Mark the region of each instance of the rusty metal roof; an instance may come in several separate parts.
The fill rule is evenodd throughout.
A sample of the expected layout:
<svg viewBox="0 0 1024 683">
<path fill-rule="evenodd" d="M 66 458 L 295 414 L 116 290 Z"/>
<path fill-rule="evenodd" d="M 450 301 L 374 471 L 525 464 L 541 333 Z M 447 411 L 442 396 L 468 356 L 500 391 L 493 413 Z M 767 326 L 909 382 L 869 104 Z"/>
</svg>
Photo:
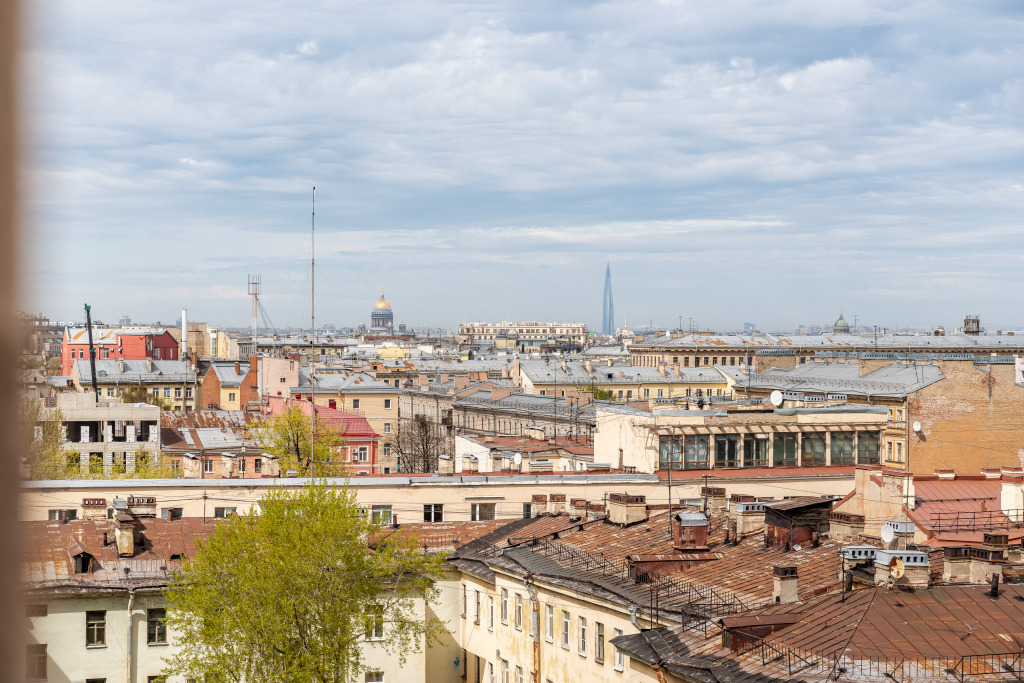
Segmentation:
<svg viewBox="0 0 1024 683">
<path fill-rule="evenodd" d="M 129 558 L 120 558 L 115 542 L 114 520 L 73 520 L 66 523 L 36 521 L 23 523 L 24 551 L 23 575 L 27 589 L 56 588 L 126 588 L 139 585 L 161 585 L 178 562 L 172 555 L 189 557 L 194 553 L 197 541 L 205 538 L 215 527 L 215 522 L 194 518 L 167 519 L 155 518 L 140 518 L 135 520 L 135 527 L 142 540 L 135 555 Z M 98 567 L 91 573 L 75 573 L 68 548 L 83 549 L 94 558 Z M 104 532 L 109 541 L 104 545 Z"/>
</svg>

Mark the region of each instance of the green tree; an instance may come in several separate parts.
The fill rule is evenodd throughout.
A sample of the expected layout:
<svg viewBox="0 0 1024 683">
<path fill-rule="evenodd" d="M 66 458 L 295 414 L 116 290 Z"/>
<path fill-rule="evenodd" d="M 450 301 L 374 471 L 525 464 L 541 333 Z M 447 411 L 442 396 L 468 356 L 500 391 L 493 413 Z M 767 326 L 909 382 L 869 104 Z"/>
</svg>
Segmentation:
<svg viewBox="0 0 1024 683">
<path fill-rule="evenodd" d="M 616 400 L 615 394 L 612 390 L 602 389 L 592 382 L 591 384 L 581 389 L 583 391 L 592 393 L 595 400 L 605 400 L 612 401 Z"/>
<path fill-rule="evenodd" d="M 207 540 L 198 542 L 196 550 L 173 574 L 165 593 L 168 604 L 168 625 L 179 651 L 169 659 L 166 673 L 219 683 L 256 681 L 276 683 L 337 682 L 350 681 L 367 668 L 361 657 L 368 632 L 384 630 L 378 645 L 405 662 L 406 655 L 436 641 L 444 626 L 435 618 L 425 620 L 415 600 L 435 602 L 439 594 L 433 582 L 442 576 L 441 559 L 419 552 L 414 538 L 399 533 L 383 538 L 380 529 L 357 507 L 353 488 L 314 483 L 299 490 L 270 489 L 258 514 L 234 517 L 219 523 Z M 370 549 L 366 539 L 379 539 Z"/>
<path fill-rule="evenodd" d="M 267 417 L 260 423 L 249 428 L 249 434 L 259 445 L 263 451 L 278 457 L 282 473 L 294 469 L 300 477 L 310 476 L 312 463 L 310 438 L 312 430 L 309 416 L 305 415 L 300 406 L 294 403 L 279 414 Z M 341 435 L 331 421 L 322 419 L 318 414 L 316 421 L 316 432 L 314 442 L 316 467 L 312 473 L 318 476 L 340 476 L 345 473 L 340 447 L 343 442 Z"/>
<path fill-rule="evenodd" d="M 160 407 L 163 410 L 170 410 L 171 406 L 170 402 L 151 392 L 140 383 L 133 385 L 129 385 L 119 388 L 120 396 L 124 404 L 137 403 L 146 403 Z"/>
<path fill-rule="evenodd" d="M 20 423 L 24 431 L 23 438 L 28 445 L 27 458 L 31 479 L 64 479 L 81 478 L 80 455 L 78 451 L 64 451 L 63 415 L 59 409 L 44 410 L 42 400 L 32 399 L 23 403 Z"/>
</svg>

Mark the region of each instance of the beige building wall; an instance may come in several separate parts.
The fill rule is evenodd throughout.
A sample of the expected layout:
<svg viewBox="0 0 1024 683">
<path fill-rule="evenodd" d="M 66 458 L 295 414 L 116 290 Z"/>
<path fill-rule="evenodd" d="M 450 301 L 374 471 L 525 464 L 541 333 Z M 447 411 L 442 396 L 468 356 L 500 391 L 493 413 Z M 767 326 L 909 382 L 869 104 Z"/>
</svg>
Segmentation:
<svg viewBox="0 0 1024 683">
<path fill-rule="evenodd" d="M 637 633 L 624 606 L 591 596 L 582 596 L 573 591 L 542 581 L 531 581 L 528 587 L 520 576 L 497 572 L 493 584 L 474 576 L 463 574 L 462 584 L 465 595 L 465 610 L 461 618 L 463 626 L 462 644 L 467 654 L 467 680 L 476 681 L 476 666 L 479 659 L 481 670 L 480 681 L 488 682 L 492 667 L 495 681 L 503 681 L 503 670 L 507 665 L 510 681 L 517 681 L 520 670 L 524 681 L 536 680 L 531 677 L 539 668 L 539 681 L 588 681 L 617 683 L 628 681 L 629 657 L 616 657 L 616 648 L 608 642 L 617 635 Z M 599 657 L 599 640 L 603 642 L 603 657 Z M 585 635 L 581 640 L 581 626 Z M 534 628 L 539 629 L 535 639 Z"/>
<path fill-rule="evenodd" d="M 564 494 L 567 499 L 584 498 L 592 502 L 601 502 L 607 492 L 624 492 L 646 496 L 649 504 L 668 504 L 668 482 L 651 475 L 566 474 L 481 477 L 405 477 L 401 476 L 361 477 L 355 480 L 357 501 L 363 506 L 390 505 L 399 523 L 423 522 L 423 504 L 443 504 L 444 521 L 469 521 L 472 503 L 494 503 L 497 519 L 522 518 L 524 503 L 532 503 L 534 495 Z M 213 517 L 215 507 L 236 507 L 239 513 L 247 512 L 260 501 L 270 486 L 303 486 L 306 480 L 287 479 L 208 480 L 95 480 L 23 482 L 20 520 L 46 520 L 51 509 L 77 509 L 81 518 L 82 498 L 105 498 L 109 504 L 114 496 L 154 496 L 157 508 L 181 507 L 186 517 Z M 731 477 L 716 481 L 714 485 L 726 488 L 726 496 L 735 493 L 780 498 L 795 494 L 845 496 L 853 489 L 853 474 L 803 475 L 790 469 L 784 477 Z M 672 480 L 672 496 L 675 501 L 700 498 L 701 471 L 694 476 Z"/>
<path fill-rule="evenodd" d="M 166 643 L 152 644 L 147 642 L 147 609 L 165 608 L 165 602 L 158 591 L 136 591 L 131 610 L 131 648 L 128 647 L 129 599 L 127 592 L 101 593 L 38 593 L 26 598 L 26 604 L 47 606 L 47 616 L 29 617 L 28 643 L 45 644 L 47 656 L 47 682 L 52 683 L 81 683 L 88 679 L 105 679 L 107 683 L 144 683 L 151 677 L 160 675 L 165 665 L 163 660 L 177 651 L 173 631 L 168 630 Z M 414 683 L 457 683 L 459 670 L 451 664 L 460 653 L 456 631 L 442 636 L 441 641 L 430 650 L 421 641 L 418 651 L 406 651 L 406 663 L 400 667 L 397 655 L 386 652 L 381 642 L 367 640 L 362 643 L 364 663 L 371 669 L 382 671 L 386 682 L 408 681 Z M 428 606 L 422 598 L 409 598 L 413 614 L 422 619 L 428 614 L 436 616 L 449 628 L 458 628 L 458 575 L 450 574 L 436 585 L 441 591 L 440 600 Z M 105 611 L 105 645 L 86 645 L 86 611 Z M 169 676 L 166 683 L 186 683 L 182 676 Z"/>
</svg>

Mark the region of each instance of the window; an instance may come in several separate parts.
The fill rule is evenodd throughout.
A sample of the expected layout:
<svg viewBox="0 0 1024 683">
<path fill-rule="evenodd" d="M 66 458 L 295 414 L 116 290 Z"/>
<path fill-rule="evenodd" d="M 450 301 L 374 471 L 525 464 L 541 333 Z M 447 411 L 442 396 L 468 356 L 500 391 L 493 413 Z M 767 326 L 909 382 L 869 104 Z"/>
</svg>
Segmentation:
<svg viewBox="0 0 1024 683">
<path fill-rule="evenodd" d="M 48 613 L 48 608 L 47 604 L 30 604 L 26 606 L 26 617 L 45 617 Z"/>
<path fill-rule="evenodd" d="M 379 605 L 374 605 L 366 608 L 366 639 L 373 641 L 383 640 L 384 634 L 384 617 L 383 608 Z"/>
<path fill-rule="evenodd" d="M 585 656 L 587 652 L 587 620 L 581 616 L 579 619 L 579 634 L 578 653 Z"/>
<path fill-rule="evenodd" d="M 715 466 L 725 468 L 734 468 L 740 466 L 739 455 L 740 457 L 740 439 L 739 435 L 719 435 L 715 437 Z"/>
<path fill-rule="evenodd" d="M 357 458 L 356 458 L 358 462 L 368 462 L 368 446 L 359 446 L 357 449 Z"/>
<path fill-rule="evenodd" d="M 375 524 L 390 524 L 392 521 L 392 505 L 371 505 L 371 522 Z"/>
<path fill-rule="evenodd" d="M 599 663 L 604 663 L 605 647 L 605 642 L 604 624 L 597 622 L 595 624 L 596 629 L 595 642 L 595 661 Z"/>
<path fill-rule="evenodd" d="M 246 470 L 246 461 L 244 457 L 238 459 L 239 469 L 239 473 L 245 474 Z"/>
<path fill-rule="evenodd" d="M 392 468 L 390 467 L 384 466 L 382 472 L 384 474 L 388 474 L 392 473 Z"/>
<path fill-rule="evenodd" d="M 167 399 L 171 398 L 171 388 L 169 387 L 165 387 L 164 390 L 164 398 L 168 398 Z"/>
<path fill-rule="evenodd" d="M 554 610 L 552 605 L 545 605 L 545 639 L 549 642 L 553 642 L 554 620 Z"/>
<path fill-rule="evenodd" d="M 837 432 L 832 434 L 831 441 L 831 465 L 851 465 L 855 464 L 855 441 L 853 433 L 841 433 Z"/>
<path fill-rule="evenodd" d="M 232 392 L 229 392 L 228 397 L 228 401 L 233 403 L 236 399 L 236 393 Z"/>
<path fill-rule="evenodd" d="M 107 388 L 107 396 L 110 397 L 114 396 L 114 389 L 112 388 Z"/>
<path fill-rule="evenodd" d="M 185 398 L 188 399 L 192 399 L 193 397 L 193 389 L 191 388 L 186 388 L 185 394 Z"/>
<path fill-rule="evenodd" d="M 524 673 L 522 667 L 517 665 L 515 668 L 516 679 L 516 683 L 524 683 Z"/>
<path fill-rule="evenodd" d="M 645 388 L 643 391 L 644 392 L 643 397 L 645 398 L 649 398 L 650 396 L 650 389 Z"/>
<path fill-rule="evenodd" d="M 509 666 L 508 661 L 502 659 L 501 666 L 501 683 L 509 683 Z"/>
<path fill-rule="evenodd" d="M 709 462 L 709 441 L 707 436 L 685 436 L 683 443 L 684 469 L 707 469 Z"/>
<path fill-rule="evenodd" d="M 797 436 L 794 434 L 776 434 L 774 441 L 774 449 L 773 460 L 774 466 L 797 466 Z"/>
<path fill-rule="evenodd" d="M 624 657 L 622 651 L 616 646 L 614 646 L 614 669 L 621 672 L 624 668 Z M 623 631 L 619 629 L 614 629 L 613 632 L 615 638 L 623 635 Z"/>
<path fill-rule="evenodd" d="M 182 388 L 177 386 L 174 390 L 174 397 L 179 400 L 182 396 Z"/>
<path fill-rule="evenodd" d="M 86 679 L 85 683 L 106 683 L 106 678 L 93 678 L 91 679 Z M 194 679 L 186 679 L 187 683 L 194 683 Z"/>
<path fill-rule="evenodd" d="M 204 473 L 213 473 L 214 470 L 213 461 L 210 457 L 203 460 L 203 469 Z"/>
<path fill-rule="evenodd" d="M 155 397 L 159 397 L 160 395 L 160 390 L 157 386 L 152 389 L 152 392 Z"/>
<path fill-rule="evenodd" d="M 523 519 L 529 519 L 533 517 L 532 510 L 532 503 L 523 503 L 523 513 L 522 515 Z"/>
<path fill-rule="evenodd" d="M 424 522 L 443 522 L 443 504 L 424 504 L 423 506 Z"/>
<path fill-rule="evenodd" d="M 816 433 L 812 434 L 804 434 L 802 438 L 802 450 L 801 465 L 806 466 L 812 466 L 825 465 L 825 434 L 821 433 Z"/>
<path fill-rule="evenodd" d="M 390 444 L 386 444 L 383 449 L 383 453 L 384 457 L 391 457 L 392 453 L 392 447 Z"/>
<path fill-rule="evenodd" d="M 464 618 L 467 616 L 467 596 L 468 590 L 466 585 L 462 583 L 461 587 L 462 597 L 462 602 L 461 617 Z"/>
<path fill-rule="evenodd" d="M 505 588 L 501 588 L 501 623 L 508 625 L 508 590 Z"/>
<path fill-rule="evenodd" d="M 48 511 L 48 519 L 51 521 L 59 521 L 63 519 L 69 520 L 73 520 L 77 518 L 77 510 L 73 509 L 52 509 Z"/>
<path fill-rule="evenodd" d="M 494 520 L 496 512 L 496 503 L 471 503 L 471 521 L 481 521 Z"/>
<path fill-rule="evenodd" d="M 179 507 L 172 508 L 161 508 L 161 518 L 168 519 L 181 519 L 183 515 L 183 508 Z"/>
<path fill-rule="evenodd" d="M 236 507 L 215 507 L 214 514 L 214 518 L 225 518 L 232 515 L 236 513 Z"/>
<path fill-rule="evenodd" d="M 391 433 L 392 429 L 391 428 L 391 423 L 384 423 L 384 433 L 387 434 Z"/>
<path fill-rule="evenodd" d="M 664 396 L 664 390 L 662 389 L 658 389 L 657 397 L 659 398 L 663 398 Z"/>
<path fill-rule="evenodd" d="M 384 673 L 380 671 L 373 671 L 371 672 L 366 672 L 364 678 L 365 683 L 382 683 L 385 681 L 384 677 Z"/>
<path fill-rule="evenodd" d="M 262 458 L 255 458 L 253 462 L 253 467 L 254 473 L 261 473 L 262 467 Z"/>
<path fill-rule="evenodd" d="M 86 643 L 87 647 L 94 647 L 105 646 L 105 611 L 86 611 Z"/>
<path fill-rule="evenodd" d="M 167 644 L 166 616 L 165 609 L 161 608 L 147 609 L 147 644 Z"/>
<path fill-rule="evenodd" d="M 474 623 L 478 625 L 480 624 L 481 618 L 480 612 L 481 610 L 481 596 L 479 590 L 475 590 L 475 602 Z"/>
<path fill-rule="evenodd" d="M 523 602 L 522 595 L 516 592 L 515 597 L 515 628 L 522 631 L 523 621 Z"/>
<path fill-rule="evenodd" d="M 569 649 L 570 633 L 570 616 L 568 611 L 562 610 L 562 621 L 561 642 L 561 646 L 565 649 Z"/>
<path fill-rule="evenodd" d="M 47 657 L 45 644 L 30 644 L 26 646 L 26 674 L 28 679 L 33 680 L 45 680 L 47 677 Z"/>
<path fill-rule="evenodd" d="M 858 464 L 878 464 L 879 460 L 879 432 L 860 432 L 858 435 Z"/>
<path fill-rule="evenodd" d="M 355 409 L 359 409 L 360 407 L 360 399 L 353 399 L 352 404 L 352 408 Z"/>
<path fill-rule="evenodd" d="M 385 399 L 384 402 L 384 409 L 391 409 L 392 407 L 392 399 Z"/>
<path fill-rule="evenodd" d="M 493 631 L 494 625 L 494 601 L 492 596 L 488 596 L 488 629 Z"/>
</svg>

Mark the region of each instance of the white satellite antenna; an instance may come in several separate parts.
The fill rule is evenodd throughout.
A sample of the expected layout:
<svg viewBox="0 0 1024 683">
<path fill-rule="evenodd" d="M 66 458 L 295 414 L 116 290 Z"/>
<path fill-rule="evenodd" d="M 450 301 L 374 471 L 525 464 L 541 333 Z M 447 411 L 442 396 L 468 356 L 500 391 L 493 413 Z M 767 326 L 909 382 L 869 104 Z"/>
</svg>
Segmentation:
<svg viewBox="0 0 1024 683">
<path fill-rule="evenodd" d="M 922 426 L 920 422 L 919 421 L 915 421 L 912 425 L 913 431 L 917 433 L 921 433 Z"/>
<path fill-rule="evenodd" d="M 893 527 L 887 523 L 883 523 L 880 533 L 881 539 L 887 544 L 892 543 L 895 537 L 895 533 Z"/>
<path fill-rule="evenodd" d="M 518 466 L 520 465 L 522 461 L 522 457 L 521 453 L 517 452 L 515 452 L 512 457 L 512 460 L 515 465 Z"/>
<path fill-rule="evenodd" d="M 778 390 L 775 390 L 770 393 L 769 401 L 772 405 L 776 407 L 780 407 L 783 403 L 783 396 L 782 392 Z"/>
<path fill-rule="evenodd" d="M 889 567 L 890 574 L 893 579 L 898 580 L 904 576 L 905 572 L 905 565 L 903 560 L 898 557 L 895 557 L 890 560 Z"/>
</svg>

